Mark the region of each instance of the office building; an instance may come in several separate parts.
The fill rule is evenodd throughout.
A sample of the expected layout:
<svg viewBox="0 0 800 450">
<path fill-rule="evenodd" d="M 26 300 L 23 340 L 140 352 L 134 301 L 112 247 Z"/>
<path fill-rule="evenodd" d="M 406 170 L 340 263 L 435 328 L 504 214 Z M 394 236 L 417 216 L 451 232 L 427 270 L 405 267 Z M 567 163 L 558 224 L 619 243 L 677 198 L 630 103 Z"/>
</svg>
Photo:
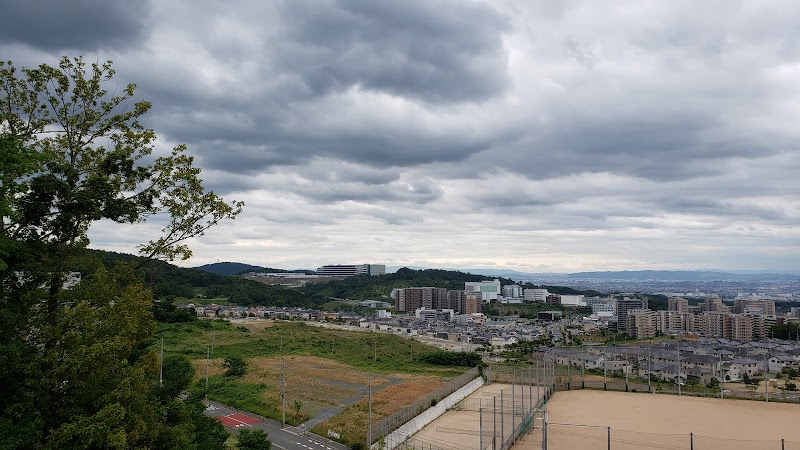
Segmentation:
<svg viewBox="0 0 800 450">
<path fill-rule="evenodd" d="M 503 297 L 510 298 L 521 298 L 523 289 L 519 285 L 515 284 L 511 284 L 502 287 L 502 291 Z"/>
<path fill-rule="evenodd" d="M 537 302 L 544 303 L 546 300 L 546 298 L 549 294 L 547 289 L 524 289 L 523 298 L 525 302 Z"/>
<path fill-rule="evenodd" d="M 498 278 L 491 281 L 465 282 L 465 292 L 481 292 L 482 302 L 486 303 L 497 300 L 501 292 L 501 284 Z"/>
</svg>

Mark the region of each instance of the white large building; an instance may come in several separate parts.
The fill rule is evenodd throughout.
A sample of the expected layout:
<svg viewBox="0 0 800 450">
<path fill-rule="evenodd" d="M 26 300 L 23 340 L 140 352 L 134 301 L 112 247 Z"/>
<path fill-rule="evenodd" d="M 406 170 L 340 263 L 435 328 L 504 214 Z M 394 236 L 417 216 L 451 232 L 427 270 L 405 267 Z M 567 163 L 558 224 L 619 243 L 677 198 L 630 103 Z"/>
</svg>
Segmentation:
<svg viewBox="0 0 800 450">
<path fill-rule="evenodd" d="M 493 281 L 465 282 L 465 292 L 480 292 L 484 303 L 497 300 L 501 292 L 501 284 L 499 279 L 494 279 Z"/>
<path fill-rule="evenodd" d="M 546 298 L 549 294 L 547 289 L 524 289 L 524 302 L 539 302 L 544 303 L 546 300 Z"/>
<path fill-rule="evenodd" d="M 588 306 L 584 299 L 584 295 L 561 295 L 561 306 L 571 306 L 575 307 L 582 306 Z"/>
<path fill-rule="evenodd" d="M 519 285 L 515 284 L 511 284 L 502 287 L 502 293 L 504 297 L 517 299 L 522 297 L 522 289 Z"/>
<path fill-rule="evenodd" d="M 344 276 L 367 275 L 373 276 L 385 274 L 385 265 L 375 264 L 363 264 L 359 265 L 328 265 L 317 268 L 317 273 L 322 276 Z"/>
<path fill-rule="evenodd" d="M 416 318 L 427 322 L 436 321 L 453 321 L 454 315 L 454 310 L 450 309 L 432 309 L 420 308 L 415 311 Z"/>
</svg>

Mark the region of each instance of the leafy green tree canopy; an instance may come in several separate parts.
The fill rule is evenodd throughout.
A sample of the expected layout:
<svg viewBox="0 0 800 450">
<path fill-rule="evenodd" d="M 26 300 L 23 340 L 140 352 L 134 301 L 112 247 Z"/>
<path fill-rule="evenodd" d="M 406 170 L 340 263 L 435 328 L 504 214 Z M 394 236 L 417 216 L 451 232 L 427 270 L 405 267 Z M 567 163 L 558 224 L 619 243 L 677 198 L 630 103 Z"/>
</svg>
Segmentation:
<svg viewBox="0 0 800 450">
<path fill-rule="evenodd" d="M 42 64 L 38 68 L 17 70 L 11 62 L 0 62 L 0 121 L 3 125 L 3 146 L 14 150 L 3 156 L 11 163 L 0 165 L 2 184 L 2 233 L 14 239 L 85 246 L 88 242 L 87 231 L 92 223 L 104 219 L 125 223 L 141 222 L 156 214 L 166 214 L 169 218 L 162 236 L 140 245 L 142 256 L 171 260 L 189 258 L 192 252 L 184 242 L 187 238 L 201 235 L 220 220 L 235 217 L 244 205 L 240 202 L 227 203 L 213 192 L 206 192 L 199 177 L 200 169 L 194 166 L 185 146 L 178 145 L 169 154 L 153 157 L 155 133 L 141 124 L 140 119 L 151 107 L 150 101 L 131 102 L 137 85 L 129 84 L 118 92 L 117 87 L 110 94 L 107 88 L 116 73 L 111 62 L 87 65 L 82 58 L 63 58 L 57 68 Z"/>
<path fill-rule="evenodd" d="M 232 376 L 236 377 L 241 376 L 245 374 L 247 368 L 247 364 L 245 360 L 241 357 L 235 356 L 230 356 L 225 358 L 223 365 L 226 369 L 225 376 Z"/>
<path fill-rule="evenodd" d="M 192 254 L 184 241 L 200 235 L 221 220 L 235 218 L 243 206 L 241 202 L 228 202 L 203 187 L 199 170 L 183 145 L 161 154 L 154 151 L 155 133 L 139 122 L 151 105 L 146 101 L 133 101 L 136 85 L 117 86 L 112 62 L 87 64 L 82 58 L 62 58 L 57 66 L 17 69 L 12 62 L 0 62 L 0 358 L 3 362 L 0 379 L 0 442 L 19 448 L 222 448 L 220 429 L 204 419 L 198 402 L 175 401 L 173 394 L 187 381 L 189 367 L 177 360 L 166 365 L 169 383 L 158 390 L 158 356 L 143 349 L 155 330 L 152 293 L 130 266 L 119 265 L 109 270 L 86 257 L 90 225 L 102 220 L 125 224 L 140 223 L 158 214 L 164 224 L 162 234 L 138 246 L 144 261 L 186 259 Z M 75 269 L 85 274 L 79 284 L 67 283 Z"/>
<path fill-rule="evenodd" d="M 237 446 L 239 450 L 270 450 L 272 444 L 267 438 L 268 435 L 262 430 L 252 430 L 242 429 L 239 433 L 237 441 Z"/>
</svg>

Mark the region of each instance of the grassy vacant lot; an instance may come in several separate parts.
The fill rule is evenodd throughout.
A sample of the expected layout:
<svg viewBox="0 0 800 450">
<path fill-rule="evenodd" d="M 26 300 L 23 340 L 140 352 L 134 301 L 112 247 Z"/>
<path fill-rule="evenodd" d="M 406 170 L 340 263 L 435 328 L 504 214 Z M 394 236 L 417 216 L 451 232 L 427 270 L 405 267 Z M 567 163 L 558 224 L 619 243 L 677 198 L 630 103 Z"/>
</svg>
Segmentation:
<svg viewBox="0 0 800 450">
<path fill-rule="evenodd" d="M 465 368 L 436 366 L 420 361 L 415 357 L 437 349 L 422 343 L 386 334 L 332 330 L 309 326 L 298 322 L 253 322 L 238 326 L 225 321 L 205 321 L 161 325 L 153 347 L 158 346 L 163 337 L 165 354 L 181 354 L 191 358 L 196 369 L 197 389 L 204 388 L 207 367 L 209 376 L 209 397 L 235 407 L 280 420 L 280 389 L 281 363 L 286 362 L 287 407 L 286 418 L 292 424 L 302 423 L 326 408 L 345 407 L 342 413 L 319 426 L 316 430 L 324 434 L 330 429 L 338 431 L 350 443 L 363 441 L 366 428 L 367 385 L 371 380 L 373 387 L 373 420 L 377 421 L 439 387 L 446 381 L 463 373 Z M 244 357 L 248 363 L 248 372 L 241 378 L 224 377 L 223 360 L 230 356 Z M 213 355 L 207 362 L 206 355 L 214 339 Z M 294 409 L 294 401 L 303 402 L 300 411 Z"/>
<path fill-rule="evenodd" d="M 434 347 L 416 341 L 382 333 L 369 333 L 332 330 L 309 326 L 299 322 L 259 322 L 246 326 L 232 326 L 228 321 L 216 321 L 202 320 L 196 322 L 160 325 L 156 339 L 153 343 L 154 349 L 158 344 L 158 339 L 163 338 L 166 354 L 182 354 L 192 359 L 204 359 L 213 339 L 213 358 L 236 356 L 245 358 L 293 356 L 311 356 L 335 360 L 361 370 L 378 373 L 430 374 L 439 376 L 454 377 L 464 372 L 464 368 L 444 368 L 421 362 L 415 358 L 423 353 L 435 351 Z"/>
</svg>

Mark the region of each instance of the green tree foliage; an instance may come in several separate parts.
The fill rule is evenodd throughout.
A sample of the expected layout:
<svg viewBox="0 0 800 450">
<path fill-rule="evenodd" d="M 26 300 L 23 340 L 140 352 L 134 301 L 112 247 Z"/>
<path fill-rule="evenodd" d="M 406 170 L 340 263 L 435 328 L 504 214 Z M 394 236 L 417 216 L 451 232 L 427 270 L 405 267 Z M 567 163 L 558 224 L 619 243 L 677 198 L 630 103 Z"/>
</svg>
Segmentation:
<svg viewBox="0 0 800 450">
<path fill-rule="evenodd" d="M 771 336 L 777 339 L 796 340 L 800 339 L 800 324 L 785 323 L 772 326 L 771 331 Z"/>
<path fill-rule="evenodd" d="M 296 418 L 300 416 L 299 415 L 303 405 L 302 401 L 299 400 L 295 400 L 293 404 L 293 405 L 295 412 L 295 416 Z"/>
<path fill-rule="evenodd" d="M 144 350 L 146 341 L 154 332 L 152 293 L 132 267 L 121 264 L 109 269 L 93 258 L 87 258 L 88 230 L 96 222 L 138 223 L 158 214 L 167 219 L 162 235 L 140 245 L 141 267 L 146 261 L 184 259 L 192 255 L 184 240 L 203 233 L 222 219 L 235 217 L 241 210 L 241 202 L 227 203 L 212 192 L 205 191 L 191 157 L 182 145 L 163 155 L 152 155 L 155 133 L 138 122 L 151 106 L 147 101 L 132 101 L 136 85 L 116 86 L 111 62 L 87 65 L 81 58 L 63 58 L 57 65 L 18 70 L 11 62 L 0 62 L 0 357 L 3 361 L 0 376 L 0 442 L 12 448 L 198 448 L 220 448 L 219 436 L 203 417 L 200 402 L 180 401 L 158 389 L 158 356 Z M 73 270 L 82 272 L 82 282 L 71 287 L 65 283 Z M 178 391 L 186 380 L 177 369 L 171 391 Z"/>
<path fill-rule="evenodd" d="M 474 352 L 462 352 L 440 351 L 429 353 L 427 353 L 420 356 L 420 359 L 425 362 L 436 365 L 458 366 L 465 367 L 474 367 L 482 363 L 481 356 Z"/>
<path fill-rule="evenodd" d="M 226 369 L 225 376 L 237 377 L 241 376 L 245 374 L 247 369 L 247 364 L 245 360 L 241 357 L 235 356 L 230 356 L 225 358 L 223 365 Z"/>
<path fill-rule="evenodd" d="M 270 450 L 272 444 L 267 438 L 268 436 L 263 430 L 251 430 L 243 429 L 238 432 L 237 446 L 239 450 Z"/>
<path fill-rule="evenodd" d="M 194 368 L 188 358 L 184 356 L 168 356 L 164 359 L 163 366 L 163 382 L 154 391 L 155 395 L 163 402 L 167 402 L 174 399 L 185 389 L 189 386 L 195 374 Z"/>
<path fill-rule="evenodd" d="M 490 280 L 494 278 L 461 272 L 435 269 L 417 270 L 402 268 L 395 273 L 376 276 L 361 275 L 323 283 L 311 283 L 302 289 L 306 295 L 314 299 L 326 298 L 331 297 L 336 298 L 367 299 L 384 298 L 388 296 L 393 288 L 421 286 L 442 287 L 452 290 L 464 290 L 464 282 L 471 281 Z M 513 284 L 513 280 L 501 278 L 501 284 Z"/>
</svg>

